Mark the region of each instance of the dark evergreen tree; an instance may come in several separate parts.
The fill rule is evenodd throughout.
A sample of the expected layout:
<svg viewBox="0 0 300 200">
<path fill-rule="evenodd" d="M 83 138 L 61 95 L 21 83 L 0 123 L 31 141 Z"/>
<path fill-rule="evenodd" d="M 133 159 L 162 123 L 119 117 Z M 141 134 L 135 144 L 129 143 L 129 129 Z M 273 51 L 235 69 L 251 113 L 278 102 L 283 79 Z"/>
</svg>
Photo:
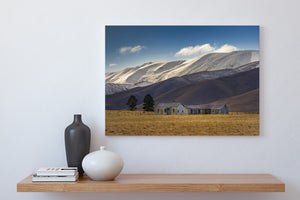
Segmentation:
<svg viewBox="0 0 300 200">
<path fill-rule="evenodd" d="M 128 99 L 128 101 L 126 105 L 128 105 L 130 110 L 132 110 L 130 111 L 136 110 L 137 98 L 133 95 L 131 95 Z"/>
<path fill-rule="evenodd" d="M 143 103 L 144 101 L 143 105 L 143 109 L 146 111 L 154 111 L 154 101 L 151 95 L 149 94 L 147 94 L 144 98 Z"/>
</svg>

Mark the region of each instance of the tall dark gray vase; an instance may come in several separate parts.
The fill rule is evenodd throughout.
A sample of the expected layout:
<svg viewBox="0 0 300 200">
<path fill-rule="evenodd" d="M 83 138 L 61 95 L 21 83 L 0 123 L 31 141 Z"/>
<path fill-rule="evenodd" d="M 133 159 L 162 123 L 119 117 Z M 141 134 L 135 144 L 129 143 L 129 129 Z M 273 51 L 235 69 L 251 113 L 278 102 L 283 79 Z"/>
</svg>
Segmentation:
<svg viewBox="0 0 300 200">
<path fill-rule="evenodd" d="M 88 154 L 90 150 L 90 143 L 91 135 L 89 127 L 82 123 L 81 115 L 74 115 L 74 119 L 73 123 L 68 126 L 65 130 L 65 147 L 66 151 L 67 161 L 69 167 L 78 167 L 79 175 L 81 176 L 83 175 L 82 162 L 84 156 Z"/>
</svg>

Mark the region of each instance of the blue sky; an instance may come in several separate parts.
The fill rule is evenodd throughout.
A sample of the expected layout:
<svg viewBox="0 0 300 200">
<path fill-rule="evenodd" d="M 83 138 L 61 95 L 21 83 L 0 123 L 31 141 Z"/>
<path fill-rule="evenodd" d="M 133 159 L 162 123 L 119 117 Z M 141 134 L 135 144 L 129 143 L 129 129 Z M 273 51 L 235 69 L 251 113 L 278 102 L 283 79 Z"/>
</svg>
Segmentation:
<svg viewBox="0 0 300 200">
<path fill-rule="evenodd" d="M 215 52 L 229 52 L 237 50 L 259 50 L 259 26 L 106 26 L 105 43 L 106 53 L 105 57 L 106 61 L 106 72 L 110 72 L 119 71 L 125 68 L 137 66 L 146 62 L 165 61 L 187 59 L 198 57 L 204 54 Z"/>
</svg>

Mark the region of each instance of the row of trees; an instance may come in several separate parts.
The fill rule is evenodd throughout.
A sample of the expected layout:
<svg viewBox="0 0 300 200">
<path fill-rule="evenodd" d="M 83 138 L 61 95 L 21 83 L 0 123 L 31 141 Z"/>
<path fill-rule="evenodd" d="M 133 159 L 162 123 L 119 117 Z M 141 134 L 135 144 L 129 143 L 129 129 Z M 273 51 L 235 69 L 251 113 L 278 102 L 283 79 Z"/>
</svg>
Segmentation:
<svg viewBox="0 0 300 200">
<path fill-rule="evenodd" d="M 143 102 L 143 109 L 146 111 L 154 111 L 154 102 L 153 98 L 150 94 L 146 94 L 148 95 L 145 95 Z M 138 101 L 136 97 L 133 95 L 131 95 L 128 99 L 127 104 L 125 104 L 129 106 L 129 110 L 134 111 L 132 110 L 136 110 L 137 101 Z"/>
</svg>

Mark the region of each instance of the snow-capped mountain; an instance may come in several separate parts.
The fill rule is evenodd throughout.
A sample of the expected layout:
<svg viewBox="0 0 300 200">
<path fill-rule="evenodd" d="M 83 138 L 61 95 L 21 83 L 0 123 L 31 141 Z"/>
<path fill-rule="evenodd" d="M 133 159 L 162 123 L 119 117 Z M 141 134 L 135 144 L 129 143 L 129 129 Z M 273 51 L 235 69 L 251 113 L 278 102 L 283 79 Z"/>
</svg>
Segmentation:
<svg viewBox="0 0 300 200">
<path fill-rule="evenodd" d="M 192 59 L 175 61 L 163 62 L 151 62 L 135 67 L 127 68 L 118 72 L 108 73 L 106 75 L 106 86 L 108 83 L 117 84 L 128 84 L 133 86 L 131 87 L 136 87 L 140 85 L 144 86 L 148 85 L 169 79 L 169 78 L 178 77 L 199 72 L 208 71 L 212 71 L 228 69 L 243 69 L 247 72 L 247 67 L 241 68 L 241 66 L 246 66 L 251 63 L 259 61 L 259 51 L 253 50 L 248 50 L 244 51 L 236 51 L 228 53 L 213 53 L 204 55 L 198 58 Z M 116 87 L 129 89 L 130 87 L 126 86 L 118 86 Z"/>
</svg>

